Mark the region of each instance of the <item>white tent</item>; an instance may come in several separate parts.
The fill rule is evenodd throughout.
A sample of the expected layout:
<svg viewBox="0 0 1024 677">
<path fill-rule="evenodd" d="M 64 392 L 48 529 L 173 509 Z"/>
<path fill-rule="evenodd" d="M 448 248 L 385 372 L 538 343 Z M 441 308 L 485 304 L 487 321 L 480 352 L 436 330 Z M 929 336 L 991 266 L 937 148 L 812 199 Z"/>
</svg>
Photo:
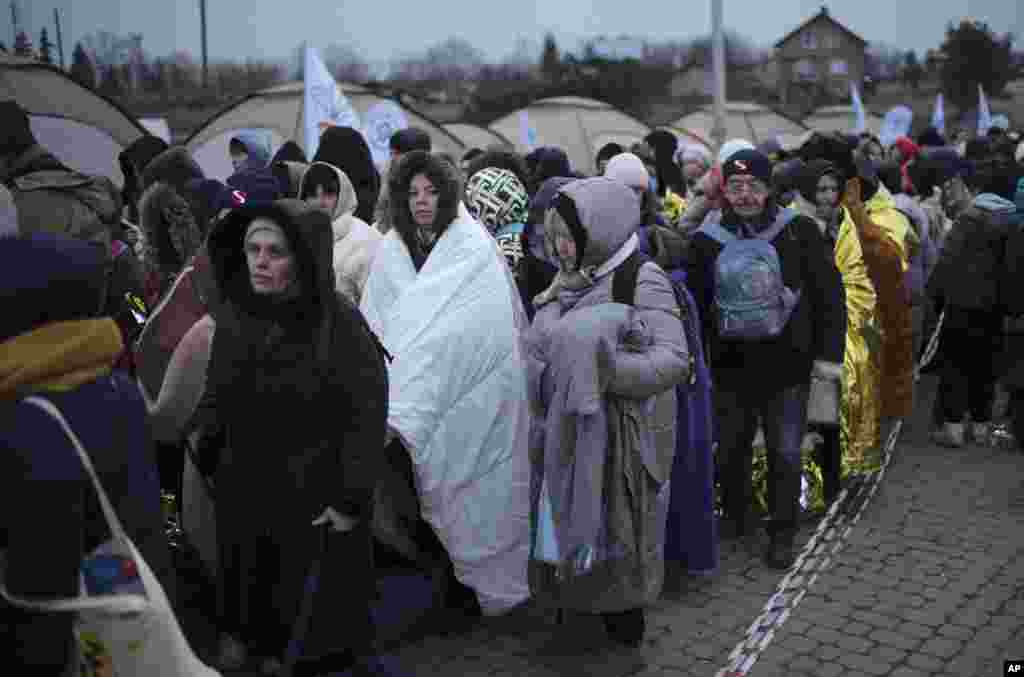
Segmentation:
<svg viewBox="0 0 1024 677">
<path fill-rule="evenodd" d="M 508 139 L 491 129 L 468 123 L 454 123 L 443 125 L 444 129 L 456 137 L 465 145 L 466 149 L 477 148 L 481 150 L 487 150 L 491 148 L 511 149 L 513 145 Z"/>
<path fill-rule="evenodd" d="M 168 123 L 165 118 L 148 117 L 139 119 L 140 124 L 149 131 L 149 133 L 161 139 L 168 144 L 172 144 L 172 134 Z"/>
<path fill-rule="evenodd" d="M 115 103 L 78 84 L 60 69 L 34 60 L 0 55 L 0 99 L 16 101 L 28 114 L 31 128 L 38 142 L 70 168 L 86 173 L 107 176 L 119 186 L 124 184 L 118 160 L 119 153 L 130 144 L 147 133 L 139 123 Z"/>
<path fill-rule="evenodd" d="M 556 97 L 536 101 L 525 108 L 531 126 L 536 133 L 536 145 L 541 146 L 557 146 L 566 152 L 574 170 L 592 174 L 596 171 L 595 158 L 598 150 L 607 143 L 615 142 L 627 147 L 642 140 L 651 131 L 649 127 L 627 114 L 608 104 L 596 100 L 577 97 Z M 522 142 L 520 131 L 520 111 L 516 111 L 499 119 L 490 125 L 491 129 L 514 142 L 516 151 L 525 153 L 530 150 Z"/>
<path fill-rule="evenodd" d="M 265 133 L 270 139 L 271 151 L 275 152 L 288 139 L 304 148 L 303 129 L 303 102 L 304 84 L 300 81 L 277 86 L 247 96 L 216 115 L 198 128 L 185 143 L 207 177 L 224 181 L 233 172 L 228 151 L 229 140 L 241 130 L 257 130 Z M 350 83 L 339 83 L 339 87 L 360 116 L 364 117 L 371 107 L 385 100 L 393 101 L 402 109 L 410 126 L 420 128 L 430 134 L 434 151 L 450 153 L 459 158 L 464 150 L 463 143 L 431 119 L 389 98 L 382 96 L 363 86 Z"/>
<path fill-rule="evenodd" d="M 856 116 L 851 105 L 840 105 L 824 107 L 817 109 L 802 121 L 805 126 L 815 131 L 824 132 L 852 132 L 856 122 Z M 882 126 L 883 118 L 866 110 L 865 119 L 867 131 L 877 135 Z"/>
<path fill-rule="evenodd" d="M 742 138 L 756 144 L 775 139 L 783 145 L 807 131 L 804 125 L 760 104 L 749 102 L 726 102 L 725 114 L 726 139 Z M 713 106 L 707 105 L 673 122 L 670 126 L 685 129 L 705 140 L 709 146 L 713 144 L 712 132 L 714 125 Z"/>
</svg>

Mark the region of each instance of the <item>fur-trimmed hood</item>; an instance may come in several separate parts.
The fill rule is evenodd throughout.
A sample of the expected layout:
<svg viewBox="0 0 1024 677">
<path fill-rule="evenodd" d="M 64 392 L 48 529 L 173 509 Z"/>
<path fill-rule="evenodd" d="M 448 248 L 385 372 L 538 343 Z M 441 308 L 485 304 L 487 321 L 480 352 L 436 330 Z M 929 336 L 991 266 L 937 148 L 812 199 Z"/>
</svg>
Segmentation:
<svg viewBox="0 0 1024 677">
<path fill-rule="evenodd" d="M 143 262 L 147 269 L 157 272 L 163 276 L 175 276 L 198 251 L 202 244 L 202 235 L 197 221 L 187 200 L 170 184 L 161 181 L 154 184 L 145 191 L 139 201 L 140 227 L 144 241 Z"/>
<path fill-rule="evenodd" d="M 425 257 L 416 235 L 417 227 L 409 209 L 409 193 L 412 180 L 416 175 L 423 174 L 432 182 L 439 195 L 437 212 L 435 218 L 435 229 L 439 238 L 457 216 L 462 188 L 460 179 L 455 167 L 439 157 L 423 151 L 415 151 L 405 156 L 397 171 L 392 173 L 389 187 L 391 218 L 392 227 L 399 233 L 413 257 L 414 262 L 420 256 Z"/>
</svg>

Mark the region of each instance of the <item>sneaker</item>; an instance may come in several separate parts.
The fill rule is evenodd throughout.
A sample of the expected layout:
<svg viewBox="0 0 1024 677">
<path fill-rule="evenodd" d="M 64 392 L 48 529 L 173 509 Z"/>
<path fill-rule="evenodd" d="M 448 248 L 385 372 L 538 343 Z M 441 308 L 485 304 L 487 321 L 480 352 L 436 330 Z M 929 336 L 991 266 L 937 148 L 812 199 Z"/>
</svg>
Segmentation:
<svg viewBox="0 0 1024 677">
<path fill-rule="evenodd" d="M 932 438 L 935 443 L 941 446 L 956 448 L 964 447 L 965 441 L 965 426 L 961 423 L 945 423 L 942 428 L 933 433 Z"/>
<path fill-rule="evenodd" d="M 974 444 L 982 446 L 988 446 L 990 438 L 990 424 L 986 423 L 971 423 L 971 438 Z"/>
<path fill-rule="evenodd" d="M 247 662 L 248 656 L 246 647 L 238 639 L 226 634 L 221 636 L 219 643 L 218 653 L 216 662 L 219 669 L 226 672 L 241 670 Z"/>
</svg>

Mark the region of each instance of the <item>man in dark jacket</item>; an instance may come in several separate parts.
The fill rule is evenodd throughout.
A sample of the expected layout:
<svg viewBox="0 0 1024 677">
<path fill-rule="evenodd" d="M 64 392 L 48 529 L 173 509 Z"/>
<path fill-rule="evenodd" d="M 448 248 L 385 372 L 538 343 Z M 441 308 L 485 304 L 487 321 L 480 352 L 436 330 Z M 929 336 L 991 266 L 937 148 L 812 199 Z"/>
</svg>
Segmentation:
<svg viewBox="0 0 1024 677">
<path fill-rule="evenodd" d="M 128 342 L 140 326 L 135 319 L 125 295 L 141 296 L 142 290 L 141 271 L 130 249 L 121 242 L 121 196 L 109 178 L 84 175 L 67 168 L 36 141 L 31 131 L 27 114 L 16 102 L 7 101 L 0 103 L 0 180 L 11 192 L 18 214 L 19 231 L 25 235 L 40 232 L 60 233 L 84 240 L 101 243 L 107 250 L 109 283 L 106 288 L 106 312 L 115 318 L 122 331 L 124 340 Z"/>
<path fill-rule="evenodd" d="M 756 518 L 751 506 L 752 444 L 760 418 L 769 455 L 774 457 L 770 508 L 774 518 L 770 548 L 764 553 L 767 565 L 786 569 L 792 563 L 801 481 L 801 447 L 806 425 L 808 389 L 813 369 L 825 378 L 838 380 L 844 349 L 846 322 L 844 304 L 834 302 L 843 295 L 840 275 L 833 262 L 823 254 L 825 248 L 819 228 L 811 219 L 779 209 L 771 195 L 772 165 L 766 156 L 754 149 L 735 153 L 723 166 L 725 208 L 721 211 L 720 226 L 742 239 L 777 230 L 780 218 L 785 225 L 771 241 L 779 258 L 784 285 L 801 295 L 784 329 L 776 337 L 756 340 L 728 339 L 720 337 L 716 302 L 716 260 L 724 248 L 707 223 L 694 234 L 689 251 L 687 281 L 704 321 L 717 400 L 720 457 L 723 463 L 728 518 L 750 548 L 758 541 Z"/>
<path fill-rule="evenodd" d="M 124 346 L 116 324 L 108 317 L 99 317 L 108 254 L 102 246 L 64 235 L 37 233 L 20 237 L 0 238 L 0 465 L 0 550 L 7 550 L 3 582 L 14 595 L 45 600 L 78 596 L 82 556 L 110 537 L 96 498 L 73 446 L 56 422 L 41 410 L 22 401 L 27 395 L 38 395 L 54 403 L 83 444 L 124 527 L 173 600 L 171 563 L 164 533 L 156 466 L 147 426 L 145 406 L 133 379 L 111 367 Z M 0 601 L 0 663 L 19 675 L 65 675 L 72 656 L 72 615 L 65 613 L 40 614 L 15 609 Z"/>
<path fill-rule="evenodd" d="M 117 190 L 111 181 L 103 177 L 91 177 L 73 171 L 66 167 L 36 141 L 31 130 L 28 117 L 24 110 L 14 101 L 0 101 L 0 181 L 11 190 L 18 210 L 20 231 L 25 234 L 41 231 L 63 233 L 83 239 L 100 241 L 109 248 L 113 229 L 119 223 L 121 206 Z"/>
<path fill-rule="evenodd" d="M 942 187 L 943 208 L 954 224 L 946 239 L 938 262 L 927 285 L 928 296 L 944 311 L 939 395 L 943 409 L 943 428 L 935 433 L 936 443 L 959 448 L 967 441 L 964 420 L 969 413 L 971 419 L 971 436 L 976 443 L 987 444 L 995 387 L 995 358 L 1002 344 L 1004 311 L 1001 306 L 999 282 L 1003 272 L 1003 257 L 1010 220 L 1016 213 L 1016 205 L 1004 197 L 987 191 L 989 187 L 1000 183 L 989 167 L 976 171 L 972 164 L 950 152 L 932 157 L 931 166 L 936 183 Z"/>
</svg>

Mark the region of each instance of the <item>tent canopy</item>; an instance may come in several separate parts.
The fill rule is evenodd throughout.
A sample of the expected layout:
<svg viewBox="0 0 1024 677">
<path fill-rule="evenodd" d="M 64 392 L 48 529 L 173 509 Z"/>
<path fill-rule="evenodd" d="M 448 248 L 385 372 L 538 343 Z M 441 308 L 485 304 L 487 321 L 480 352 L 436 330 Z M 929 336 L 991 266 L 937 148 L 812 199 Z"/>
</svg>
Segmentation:
<svg viewBox="0 0 1024 677">
<path fill-rule="evenodd" d="M 806 132 L 805 126 L 765 106 L 750 102 L 726 102 L 725 114 L 726 139 L 742 138 L 756 144 L 775 139 L 785 146 L 793 138 L 798 137 Z M 714 111 L 713 106 L 707 105 L 673 122 L 670 126 L 687 130 L 705 140 L 707 145 L 713 146 Z"/>
<path fill-rule="evenodd" d="M 852 106 L 848 105 L 820 107 L 803 120 L 803 124 L 810 129 L 823 133 L 834 132 L 852 132 L 856 122 L 856 115 Z M 877 135 L 882 127 L 883 117 L 866 110 L 865 114 L 866 130 Z"/>
<path fill-rule="evenodd" d="M 615 142 L 627 147 L 642 140 L 651 131 L 649 127 L 632 117 L 608 104 L 596 100 L 577 97 L 555 97 L 536 101 L 525 108 L 531 125 L 535 132 L 538 146 L 557 146 L 566 152 L 574 170 L 592 174 L 596 171 L 595 158 L 598 151 L 605 144 Z M 513 141 L 517 151 L 524 153 L 530 150 L 522 141 L 520 131 L 520 111 L 515 111 L 499 119 L 490 125 L 491 129 Z"/>
<path fill-rule="evenodd" d="M 70 168 L 86 173 L 107 176 L 119 186 L 124 183 L 117 156 L 126 147 L 148 132 L 116 103 L 78 84 L 60 69 L 36 60 L 0 55 L 0 99 L 14 100 L 28 113 L 32 130 L 38 142 Z"/>
<path fill-rule="evenodd" d="M 477 148 L 481 150 L 487 150 L 493 147 L 504 149 L 512 149 L 513 145 L 508 139 L 491 129 L 468 123 L 453 123 L 443 125 L 444 129 L 456 137 L 465 145 L 466 149 Z"/>
<path fill-rule="evenodd" d="M 259 130 L 269 137 L 271 151 L 275 152 L 285 141 L 292 140 L 304 149 L 303 126 L 303 104 L 304 82 L 298 81 L 280 85 L 246 96 L 219 113 L 198 128 L 185 143 L 207 177 L 224 180 L 233 173 L 228 150 L 230 139 L 242 130 Z M 435 151 L 449 153 L 459 158 L 464 150 L 463 143 L 432 120 L 393 99 L 379 95 L 367 87 L 347 82 L 337 84 L 361 118 L 374 106 L 383 101 L 391 101 L 402 109 L 410 126 L 421 128 L 429 134 Z"/>
</svg>

